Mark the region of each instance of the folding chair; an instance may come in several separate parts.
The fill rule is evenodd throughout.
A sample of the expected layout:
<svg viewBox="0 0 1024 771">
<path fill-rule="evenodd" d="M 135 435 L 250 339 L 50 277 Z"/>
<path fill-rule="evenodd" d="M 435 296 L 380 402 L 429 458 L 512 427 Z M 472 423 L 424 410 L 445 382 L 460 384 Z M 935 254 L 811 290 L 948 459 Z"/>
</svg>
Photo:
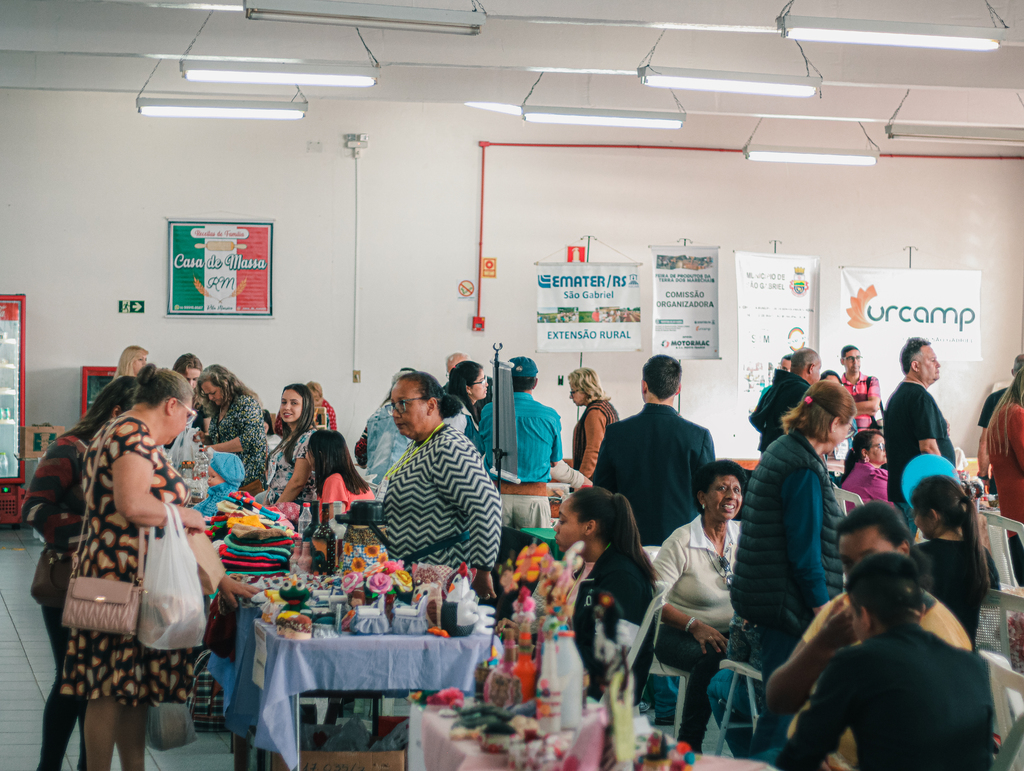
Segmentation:
<svg viewBox="0 0 1024 771">
<path fill-rule="evenodd" d="M 1000 751 L 991 767 L 991 771 L 1024 771 L 1024 717 L 1016 722 L 1011 730 L 1001 743 Z"/>
<path fill-rule="evenodd" d="M 837 486 L 833 488 L 833 492 L 836 499 L 842 506 L 844 514 L 849 514 L 852 509 L 857 507 L 863 505 L 863 501 L 861 497 L 854 493 L 846 491 Z"/>
<path fill-rule="evenodd" d="M 643 621 L 628 655 L 627 664 L 631 670 L 648 634 L 651 624 L 659 624 L 659 612 L 664 604 L 667 589 L 655 595 L 645 614 Z M 679 678 L 679 687 L 674 719 L 674 736 L 678 736 L 681 724 L 685 696 L 686 684 L 690 673 L 663 664 L 654 656 L 650 670 L 649 675 Z M 658 629 L 656 625 L 652 646 L 656 645 Z"/>
<path fill-rule="evenodd" d="M 1007 617 L 1008 612 L 1024 612 L 1024 597 L 991 589 L 983 601 L 980 609 L 979 622 L 976 638 L 976 648 L 980 651 L 988 651 L 1000 654 L 1009 661 L 1010 653 Z"/>
<path fill-rule="evenodd" d="M 1005 587 L 1019 587 L 1014 573 L 1009 548 L 1009 532 L 1015 532 L 1019 538 L 1024 538 L 1024 525 L 1015 521 L 990 512 L 982 512 L 987 519 L 990 550 L 998 571 L 1001 585 Z"/>
<path fill-rule="evenodd" d="M 1009 735 L 1016 720 L 1024 715 L 1024 676 L 1012 670 L 1008 660 L 1001 656 L 982 650 L 981 655 L 988 664 L 991 690 L 995 709 L 996 730 L 1001 739 Z"/>
<path fill-rule="evenodd" d="M 733 672 L 726 704 L 719 735 L 714 754 L 720 757 L 726 738 L 727 730 L 746 727 L 755 728 L 758 718 L 756 699 L 753 682 L 762 680 L 762 676 L 760 671 L 747 662 L 742 662 L 725 659 L 720 664 L 720 669 L 727 669 Z M 742 677 L 745 681 L 751 710 L 751 723 L 738 723 L 731 722 L 734 695 L 738 679 Z"/>
</svg>

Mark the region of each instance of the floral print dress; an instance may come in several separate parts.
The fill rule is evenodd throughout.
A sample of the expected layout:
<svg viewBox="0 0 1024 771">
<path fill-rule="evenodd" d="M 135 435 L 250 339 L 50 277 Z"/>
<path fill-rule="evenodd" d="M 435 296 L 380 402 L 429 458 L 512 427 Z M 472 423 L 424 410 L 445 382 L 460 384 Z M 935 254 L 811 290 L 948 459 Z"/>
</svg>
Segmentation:
<svg viewBox="0 0 1024 771">
<path fill-rule="evenodd" d="M 284 441 L 270 456 L 268 475 L 267 492 L 264 503 L 271 504 L 276 503 L 284 491 L 294 472 L 295 464 L 298 460 L 306 457 L 309 441 L 315 430 L 311 429 L 299 437 L 293 449 L 293 461 L 289 463 L 283 451 Z M 314 503 L 317 499 L 314 475 L 311 471 L 306 483 L 295 500 L 300 504 L 305 502 Z"/>
<path fill-rule="evenodd" d="M 116 511 L 113 496 L 113 463 L 127 453 L 136 453 L 154 465 L 150 493 L 166 503 L 184 505 L 190 494 L 186 483 L 168 462 L 144 423 L 135 417 L 123 416 L 111 422 L 97 435 L 87 452 L 85 461 L 86 511 L 87 525 L 79 555 L 79 575 L 121 581 L 134 581 L 137 575 L 140 529 Z M 166 702 L 184 703 L 192 686 L 193 674 L 190 649 L 165 651 L 147 648 L 133 636 L 123 636 L 87 630 L 70 629 L 61 686 L 61 695 L 87 699 L 111 697 L 128 706 Z"/>
<path fill-rule="evenodd" d="M 241 459 L 245 470 L 244 486 L 258 480 L 263 484 L 268 455 L 268 446 L 263 420 L 263 411 L 258 401 L 252 396 L 242 395 L 235 398 L 224 417 L 220 418 L 219 410 L 215 410 L 210 422 L 208 434 L 210 443 L 217 444 L 239 438 L 242 445 Z"/>
</svg>

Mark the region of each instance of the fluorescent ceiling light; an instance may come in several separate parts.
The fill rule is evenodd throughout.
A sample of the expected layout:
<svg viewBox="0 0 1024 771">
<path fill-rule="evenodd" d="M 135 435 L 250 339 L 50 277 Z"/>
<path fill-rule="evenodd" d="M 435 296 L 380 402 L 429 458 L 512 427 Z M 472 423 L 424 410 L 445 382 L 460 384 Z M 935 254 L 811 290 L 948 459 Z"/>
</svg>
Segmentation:
<svg viewBox="0 0 1024 771">
<path fill-rule="evenodd" d="M 471 107 L 505 114 L 521 116 L 522 112 L 521 106 L 502 103 L 486 102 L 466 102 L 465 105 Z"/>
<path fill-rule="evenodd" d="M 581 125 L 592 126 L 669 129 L 680 129 L 685 119 L 685 114 L 679 113 L 612 110 L 584 108 L 538 107 L 528 106 L 523 109 L 523 116 L 526 121 L 536 123 Z"/>
<path fill-rule="evenodd" d="M 1003 29 L 864 20 L 804 17 L 786 15 L 777 18 L 777 25 L 783 36 L 799 41 L 823 42 L 931 48 L 972 51 L 987 51 L 997 49 L 1006 35 Z"/>
<path fill-rule="evenodd" d="M 1024 145 L 1024 128 L 1000 127 L 938 126 L 910 124 L 888 124 L 885 129 L 888 139 L 912 139 L 922 141 L 968 142 L 978 144 L 1007 145 Z"/>
<path fill-rule="evenodd" d="M 485 12 L 418 8 L 361 3 L 343 2 L 339 0 L 244 0 L 246 17 L 251 20 L 287 21 L 397 30 L 472 35 L 477 35 L 486 19 Z"/>
<path fill-rule="evenodd" d="M 221 100 L 168 99 L 138 97 L 136 101 L 137 108 L 140 114 L 151 117 L 181 117 L 204 118 L 254 119 L 295 120 L 303 118 L 308 106 L 306 102 L 285 102 Z"/>
<path fill-rule="evenodd" d="M 232 61 L 190 61 L 181 61 L 180 66 L 183 77 L 189 81 L 202 82 L 311 86 L 370 87 L 376 85 L 380 69 L 367 66 L 334 66 Z"/>
<path fill-rule="evenodd" d="M 748 160 L 772 162 L 859 166 L 871 166 L 875 165 L 879 156 L 878 152 L 824 149 L 816 149 L 795 147 L 746 146 L 744 150 L 744 155 Z"/>
<path fill-rule="evenodd" d="M 643 85 L 661 88 L 791 97 L 810 97 L 816 93 L 822 82 L 822 77 L 767 75 L 707 70 L 684 69 L 642 66 L 637 71 Z"/>
</svg>

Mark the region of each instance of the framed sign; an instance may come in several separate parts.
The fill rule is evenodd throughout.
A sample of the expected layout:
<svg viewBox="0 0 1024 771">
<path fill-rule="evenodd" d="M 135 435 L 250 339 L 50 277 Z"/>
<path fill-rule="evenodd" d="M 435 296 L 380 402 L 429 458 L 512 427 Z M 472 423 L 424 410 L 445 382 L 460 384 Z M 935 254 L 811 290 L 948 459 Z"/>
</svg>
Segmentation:
<svg viewBox="0 0 1024 771">
<path fill-rule="evenodd" d="M 202 220 L 168 220 L 168 315 L 205 316 L 272 316 L 272 260 L 273 224 L 269 222 Z"/>
</svg>

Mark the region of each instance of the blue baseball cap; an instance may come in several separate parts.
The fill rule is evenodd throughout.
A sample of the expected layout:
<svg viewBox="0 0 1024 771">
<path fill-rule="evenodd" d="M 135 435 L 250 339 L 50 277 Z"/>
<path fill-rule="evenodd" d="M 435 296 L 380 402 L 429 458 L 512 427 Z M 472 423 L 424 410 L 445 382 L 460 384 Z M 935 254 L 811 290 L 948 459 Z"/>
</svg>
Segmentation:
<svg viewBox="0 0 1024 771">
<path fill-rule="evenodd" d="M 514 377 L 530 378 L 538 376 L 538 369 L 536 364 L 531 358 L 525 357 L 515 357 L 510 360 L 513 366 L 512 375 Z"/>
</svg>

